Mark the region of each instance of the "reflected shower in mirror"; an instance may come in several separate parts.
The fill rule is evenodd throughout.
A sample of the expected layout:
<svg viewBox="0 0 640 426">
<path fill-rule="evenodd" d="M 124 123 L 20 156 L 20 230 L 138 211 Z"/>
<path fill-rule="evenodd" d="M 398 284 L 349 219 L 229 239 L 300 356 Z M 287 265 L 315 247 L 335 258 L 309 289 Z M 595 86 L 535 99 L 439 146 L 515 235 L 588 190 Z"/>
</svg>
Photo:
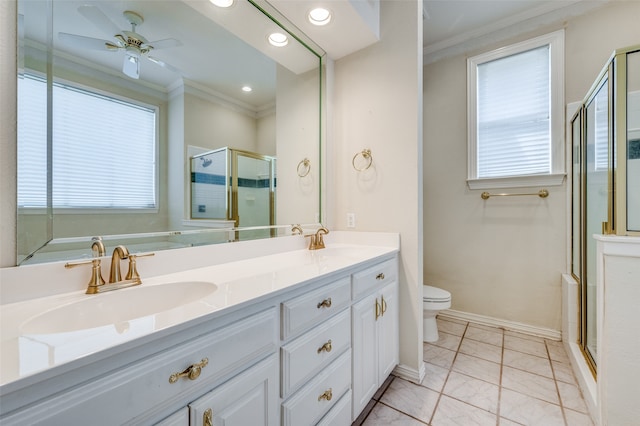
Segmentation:
<svg viewBox="0 0 640 426">
<path fill-rule="evenodd" d="M 109 247 L 127 241 L 135 252 L 278 235 L 277 231 L 256 232 L 234 228 L 255 227 L 251 196 L 224 218 L 201 218 L 191 214 L 191 193 L 190 146 L 211 152 L 228 146 L 266 158 L 277 158 L 280 173 L 277 187 L 269 198 L 269 219 L 258 224 L 276 229 L 295 223 L 314 223 L 320 215 L 319 175 L 307 176 L 303 187 L 295 170 L 300 158 L 310 158 L 314 164 L 320 164 L 320 69 L 323 52 L 302 34 L 285 31 L 290 37 L 286 47 L 279 49 L 267 44 L 268 34 L 289 24 L 273 9 L 266 10 L 275 20 L 246 0 L 237 0 L 232 8 L 218 8 L 208 1 L 131 1 L 19 0 L 18 157 L 18 263 L 91 257 L 90 240 L 100 236 Z"/>
</svg>

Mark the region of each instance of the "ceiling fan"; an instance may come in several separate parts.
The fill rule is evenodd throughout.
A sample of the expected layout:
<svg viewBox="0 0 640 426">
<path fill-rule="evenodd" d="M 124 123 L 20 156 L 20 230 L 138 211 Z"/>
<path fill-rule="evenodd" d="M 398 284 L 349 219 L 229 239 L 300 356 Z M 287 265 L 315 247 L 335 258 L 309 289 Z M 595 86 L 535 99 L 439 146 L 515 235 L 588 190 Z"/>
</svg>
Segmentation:
<svg viewBox="0 0 640 426">
<path fill-rule="evenodd" d="M 148 54 L 153 50 L 180 46 L 183 44 L 178 40 L 171 38 L 150 42 L 140 34 L 136 32 L 136 27 L 144 22 L 142 15 L 133 11 L 124 11 L 123 15 L 131 25 L 131 31 L 121 30 L 99 9 L 92 5 L 83 5 L 78 8 L 78 12 L 91 22 L 99 29 L 107 34 L 112 34 L 114 41 L 103 40 L 95 38 L 60 32 L 57 37 L 64 43 L 87 49 L 111 51 L 124 51 L 125 55 L 122 68 L 122 72 L 131 78 L 138 79 L 140 74 L 140 58 L 145 58 L 158 65 L 177 72 L 176 68 Z"/>
</svg>

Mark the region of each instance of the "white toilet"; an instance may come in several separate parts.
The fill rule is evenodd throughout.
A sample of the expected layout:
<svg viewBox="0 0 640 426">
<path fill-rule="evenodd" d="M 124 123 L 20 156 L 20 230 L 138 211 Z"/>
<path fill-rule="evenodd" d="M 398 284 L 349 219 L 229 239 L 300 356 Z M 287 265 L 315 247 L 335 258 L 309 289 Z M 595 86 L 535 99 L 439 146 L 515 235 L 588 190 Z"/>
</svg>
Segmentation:
<svg viewBox="0 0 640 426">
<path fill-rule="evenodd" d="M 423 285 L 423 342 L 435 342 L 439 339 L 436 318 L 437 312 L 451 307 L 451 295 L 449 292 L 439 288 L 426 285 Z"/>
</svg>

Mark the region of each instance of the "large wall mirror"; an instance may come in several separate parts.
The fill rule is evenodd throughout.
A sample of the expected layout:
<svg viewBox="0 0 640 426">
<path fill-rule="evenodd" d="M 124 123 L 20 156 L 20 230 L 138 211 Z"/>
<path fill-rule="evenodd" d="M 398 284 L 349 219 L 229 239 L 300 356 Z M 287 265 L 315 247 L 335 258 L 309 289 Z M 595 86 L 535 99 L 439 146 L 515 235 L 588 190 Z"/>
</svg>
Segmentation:
<svg viewBox="0 0 640 426">
<path fill-rule="evenodd" d="M 91 240 L 100 237 L 108 248 L 125 243 L 133 253 L 288 234 L 291 224 L 319 223 L 321 215 L 321 100 L 323 51 L 284 19 L 266 1 L 235 0 L 230 7 L 220 8 L 208 0 L 134 1 L 18 0 L 18 264 L 91 257 Z M 223 148 L 254 153 L 276 160 L 269 183 L 272 198 L 270 222 L 243 224 L 242 220 L 212 220 L 192 215 L 192 159 Z M 242 185 L 264 185 L 265 177 L 259 173 L 239 172 Z M 251 195 L 239 200 L 245 212 L 264 207 Z M 207 168 L 201 168 L 198 182 L 229 181 L 233 176 L 207 176 Z"/>
</svg>

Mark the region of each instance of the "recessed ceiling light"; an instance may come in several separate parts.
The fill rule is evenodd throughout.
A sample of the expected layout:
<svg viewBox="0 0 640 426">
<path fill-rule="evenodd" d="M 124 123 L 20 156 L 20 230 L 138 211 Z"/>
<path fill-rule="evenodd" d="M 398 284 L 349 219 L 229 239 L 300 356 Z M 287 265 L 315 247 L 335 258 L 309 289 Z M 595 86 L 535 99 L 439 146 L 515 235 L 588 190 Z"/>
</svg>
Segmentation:
<svg viewBox="0 0 640 426">
<path fill-rule="evenodd" d="M 210 2 L 216 6 L 224 8 L 229 7 L 234 4 L 234 0 L 209 0 Z"/>
<path fill-rule="evenodd" d="M 242 89 L 242 91 L 247 92 L 251 92 L 252 90 L 253 89 L 249 86 L 243 86 Z"/>
<path fill-rule="evenodd" d="M 288 39 L 286 35 L 281 33 L 273 33 L 268 37 L 269 43 L 276 47 L 283 47 L 287 45 L 288 43 Z"/>
<path fill-rule="evenodd" d="M 309 21 L 313 24 L 318 26 L 322 26 L 328 24 L 331 19 L 331 13 L 328 9 L 322 8 L 315 8 L 309 12 L 308 17 Z"/>
</svg>

